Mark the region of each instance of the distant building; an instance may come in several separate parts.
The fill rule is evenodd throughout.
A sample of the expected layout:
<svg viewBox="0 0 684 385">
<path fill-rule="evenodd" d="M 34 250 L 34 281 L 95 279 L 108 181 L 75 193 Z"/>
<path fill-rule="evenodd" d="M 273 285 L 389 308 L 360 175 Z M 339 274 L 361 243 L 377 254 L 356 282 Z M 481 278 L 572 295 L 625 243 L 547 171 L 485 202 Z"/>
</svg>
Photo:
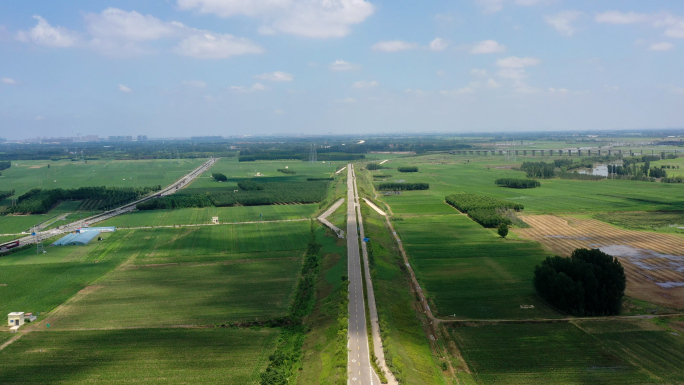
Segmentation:
<svg viewBox="0 0 684 385">
<path fill-rule="evenodd" d="M 137 141 L 139 142 L 143 141 L 147 141 L 148 139 L 149 138 L 145 135 L 138 135 L 137 137 Z"/>
<path fill-rule="evenodd" d="M 24 324 L 24 312 L 13 312 L 8 314 L 8 325 L 11 326 L 20 326 Z"/>
<path fill-rule="evenodd" d="M 215 224 L 219 224 L 219 218 L 218 216 L 214 216 L 213 218 L 212 216 L 212 223 Z"/>
</svg>

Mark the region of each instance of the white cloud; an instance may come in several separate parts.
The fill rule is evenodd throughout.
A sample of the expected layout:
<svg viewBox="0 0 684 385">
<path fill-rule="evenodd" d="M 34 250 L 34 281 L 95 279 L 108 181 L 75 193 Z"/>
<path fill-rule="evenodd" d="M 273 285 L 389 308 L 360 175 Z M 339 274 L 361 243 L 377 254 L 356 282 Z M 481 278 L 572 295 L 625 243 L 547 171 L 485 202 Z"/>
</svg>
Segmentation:
<svg viewBox="0 0 684 385">
<path fill-rule="evenodd" d="M 494 13 L 502 11 L 506 4 L 514 4 L 520 6 L 533 6 L 542 4 L 550 2 L 548 0 L 476 0 L 477 5 L 481 8 L 484 13 Z"/>
<path fill-rule="evenodd" d="M 497 74 L 499 77 L 512 80 L 516 82 L 519 82 L 528 77 L 527 72 L 523 69 L 500 69 Z"/>
<path fill-rule="evenodd" d="M 406 89 L 405 92 L 407 94 L 411 94 L 417 96 L 423 97 L 428 95 L 428 92 L 423 90 L 417 89 Z"/>
<path fill-rule="evenodd" d="M 288 82 L 293 81 L 293 75 L 291 74 L 279 71 L 277 71 L 270 73 L 266 73 L 259 75 L 253 76 L 258 79 L 263 80 L 278 82 Z"/>
<path fill-rule="evenodd" d="M 307 37 L 322 38 L 342 37 L 349 34 L 353 25 L 361 23 L 374 13 L 375 8 L 370 2 L 362 0 L 231 0 L 177 0 L 178 8 L 185 10 L 195 10 L 203 14 L 211 13 L 224 18 L 239 16 L 255 17 L 261 19 L 262 24 L 258 31 L 265 34 L 284 33 Z"/>
<path fill-rule="evenodd" d="M 544 18 L 546 23 L 551 26 L 563 36 L 569 37 L 574 35 L 576 31 L 575 27 L 571 24 L 574 22 L 584 14 L 578 11 L 564 11 L 553 15 L 545 16 Z"/>
<path fill-rule="evenodd" d="M 470 72 L 471 75 L 479 77 L 484 77 L 488 76 L 488 71 L 485 69 L 472 69 Z"/>
<path fill-rule="evenodd" d="M 649 50 L 654 51 L 668 51 L 673 49 L 674 47 L 675 46 L 671 43 L 667 42 L 660 42 L 662 43 L 657 43 L 650 45 Z"/>
<path fill-rule="evenodd" d="M 379 85 L 378 81 L 372 80 L 374 81 L 358 81 L 352 84 L 352 87 L 355 88 L 359 89 L 366 88 L 370 88 L 375 87 Z"/>
<path fill-rule="evenodd" d="M 615 24 L 629 24 L 640 23 L 649 21 L 649 16 L 646 14 L 641 14 L 633 12 L 629 12 L 625 13 L 617 11 L 610 11 L 606 12 L 597 14 L 595 18 L 596 22 L 600 23 Z"/>
<path fill-rule="evenodd" d="M 439 76 L 443 76 L 445 73 L 443 70 L 439 70 L 435 73 Z"/>
<path fill-rule="evenodd" d="M 457 89 L 449 90 L 444 90 L 440 91 L 441 96 L 442 95 L 449 96 L 454 96 L 468 94 L 474 93 L 474 89 L 470 87 L 466 87 Z"/>
<path fill-rule="evenodd" d="M 558 89 L 554 88 L 549 88 L 548 91 L 551 94 L 556 94 L 565 95 L 569 93 L 571 92 L 567 89 L 563 88 Z"/>
<path fill-rule="evenodd" d="M 40 115 L 36 116 L 35 119 L 37 121 L 41 121 L 45 120 L 45 117 L 44 117 Z"/>
<path fill-rule="evenodd" d="M 671 92 L 680 95 L 684 95 L 684 87 L 670 86 L 669 88 Z"/>
<path fill-rule="evenodd" d="M 444 40 L 438 37 L 431 41 L 429 45 L 429 49 L 433 51 L 441 51 L 445 50 L 448 46 L 449 44 Z"/>
<path fill-rule="evenodd" d="M 0 82 L 1 82 L 4 84 L 11 85 L 15 85 L 18 83 L 15 79 L 9 78 L 0 78 Z"/>
<path fill-rule="evenodd" d="M 275 111 L 274 109 L 274 114 L 285 114 L 285 111 L 281 109 L 276 109 Z"/>
<path fill-rule="evenodd" d="M 38 15 L 32 16 L 38 21 L 37 25 L 29 31 L 19 31 L 16 36 L 17 40 L 26 43 L 32 43 L 46 46 L 54 48 L 64 48 L 73 46 L 78 43 L 79 38 L 77 34 L 64 28 L 51 26 L 45 19 Z"/>
<path fill-rule="evenodd" d="M 191 80 L 189 81 L 183 81 L 182 84 L 189 87 L 202 88 L 206 87 L 206 83 L 204 81 L 196 80 Z"/>
<path fill-rule="evenodd" d="M 239 38 L 229 34 L 214 34 L 207 32 L 204 33 L 192 35 L 180 41 L 173 50 L 179 55 L 202 59 L 223 59 L 238 55 L 263 53 L 263 49 L 261 47 L 249 40 L 244 38 Z"/>
<path fill-rule="evenodd" d="M 237 86 L 232 86 L 229 88 L 233 91 L 245 93 L 255 92 L 262 91 L 266 90 L 266 88 L 263 84 L 256 82 L 258 83 L 254 83 L 251 87 Z"/>
<path fill-rule="evenodd" d="M 493 40 L 486 40 L 474 44 L 469 53 L 476 54 L 485 54 L 505 52 L 506 47 Z"/>
<path fill-rule="evenodd" d="M 335 100 L 335 102 L 340 103 L 349 104 L 353 104 L 357 102 L 357 100 L 353 98 L 349 97 L 348 98 L 340 99 Z"/>
<path fill-rule="evenodd" d="M 487 87 L 492 88 L 499 88 L 500 86 L 500 84 L 493 79 L 489 78 L 486 84 Z"/>
<path fill-rule="evenodd" d="M 524 68 L 534 66 L 540 64 L 540 60 L 535 58 L 521 58 L 513 56 L 506 58 L 497 60 L 497 66 L 504 68 Z"/>
<path fill-rule="evenodd" d="M 678 38 L 684 38 L 684 18 L 667 12 L 649 14 L 630 12 L 609 11 L 607 12 L 596 14 L 595 20 L 599 23 L 623 25 L 634 24 L 646 24 L 656 28 L 664 28 L 664 34 L 669 37 Z"/>
<path fill-rule="evenodd" d="M 148 15 L 143 15 L 135 11 L 128 12 L 117 8 L 107 8 L 99 14 L 90 13 L 85 15 L 86 26 L 91 35 L 97 40 L 143 41 L 152 41 L 167 37 L 177 36 L 185 34 L 187 29 L 182 23 L 176 22 L 164 22 L 154 16 Z"/>
<path fill-rule="evenodd" d="M 347 71 L 356 70 L 360 69 L 360 66 L 355 64 L 350 63 L 343 60 L 337 60 L 331 64 L 330 63 L 329 68 L 334 71 Z"/>
<path fill-rule="evenodd" d="M 123 85 L 124 84 L 119 84 L 118 87 L 119 91 L 125 93 L 131 93 L 132 91 L 132 89 L 127 86 Z"/>
<path fill-rule="evenodd" d="M 407 50 L 411 50 L 417 48 L 418 44 L 402 41 L 395 40 L 397 41 L 382 41 L 377 43 L 372 46 L 372 49 L 376 51 L 387 52 L 391 53 L 394 52 L 398 52 Z"/>
</svg>

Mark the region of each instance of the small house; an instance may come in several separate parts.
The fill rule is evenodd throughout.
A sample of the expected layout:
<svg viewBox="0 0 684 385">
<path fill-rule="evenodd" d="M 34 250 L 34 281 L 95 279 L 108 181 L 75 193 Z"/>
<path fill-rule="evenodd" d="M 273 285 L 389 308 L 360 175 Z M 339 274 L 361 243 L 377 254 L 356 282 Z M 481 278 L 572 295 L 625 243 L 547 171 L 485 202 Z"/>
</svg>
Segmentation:
<svg viewBox="0 0 684 385">
<path fill-rule="evenodd" d="M 13 312 L 8 314 L 8 322 L 9 326 L 20 326 L 24 324 L 24 312 Z"/>
<path fill-rule="evenodd" d="M 218 216 L 214 216 L 213 218 L 212 216 L 212 223 L 215 224 L 219 224 L 219 218 Z"/>
</svg>

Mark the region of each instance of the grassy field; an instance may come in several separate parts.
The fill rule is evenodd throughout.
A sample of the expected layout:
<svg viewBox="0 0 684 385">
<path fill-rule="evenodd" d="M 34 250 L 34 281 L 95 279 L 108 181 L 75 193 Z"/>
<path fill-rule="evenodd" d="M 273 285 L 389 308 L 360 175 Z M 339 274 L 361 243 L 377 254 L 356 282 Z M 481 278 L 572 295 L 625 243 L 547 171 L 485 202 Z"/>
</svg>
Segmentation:
<svg viewBox="0 0 684 385">
<path fill-rule="evenodd" d="M 138 329 L 134 330 L 115 330 L 52 332 L 35 332 L 27 334 L 0 353 L 0 384 L 69 384 L 96 383 L 119 384 L 141 383 L 152 384 L 187 384 L 191 383 L 212 384 L 258 384 L 260 371 L 265 367 L 268 356 L 273 349 L 278 332 L 272 329 L 251 330 L 247 329 Z"/>
<path fill-rule="evenodd" d="M 452 327 L 450 330 L 479 382 L 485 384 L 528 384 L 551 383 L 574 384 L 634 384 L 657 383 L 681 383 L 684 379 L 684 340 L 663 330 L 655 330 L 647 325 L 642 326 L 631 324 L 627 327 L 620 321 L 582 322 L 580 328 L 568 323 L 548 324 L 519 324 Z"/>
<path fill-rule="evenodd" d="M 383 337 L 383 342 L 386 352 L 386 358 L 392 366 L 395 374 L 403 383 L 414 384 L 446 384 L 445 375 L 439 367 L 440 359 L 434 356 L 423 324 L 427 320 L 418 314 L 414 307 L 415 297 L 410 291 L 410 283 L 402 269 L 403 263 L 401 256 L 381 216 L 363 203 L 362 208 L 366 236 L 371 239 L 375 263 L 372 269 L 373 283 Z"/>
<path fill-rule="evenodd" d="M 300 161 L 286 160 L 271 161 L 239 162 L 237 157 L 233 158 L 222 158 L 209 170 L 194 181 L 188 188 L 204 188 L 234 186 L 237 188 L 237 182 L 241 180 L 255 178 L 263 180 L 284 181 L 289 181 L 306 180 L 307 177 L 331 177 L 340 165 L 346 165 L 346 162 L 321 162 L 313 163 Z M 211 177 L 212 173 L 222 173 L 228 177 L 228 182 L 217 182 Z M 287 167 L 297 174 L 284 174 L 276 170 Z"/>
<path fill-rule="evenodd" d="M 189 172 L 203 163 L 206 159 L 183 159 L 179 160 L 100 160 L 83 162 L 59 161 L 13 161 L 11 169 L 3 170 L 0 183 L 6 190 L 15 189 L 18 196 L 33 188 L 51 189 L 56 188 L 75 188 L 87 186 L 126 187 L 142 187 L 158 185 L 167 185 Z"/>
<path fill-rule="evenodd" d="M 83 328 L 182 325 L 199 325 L 231 323 L 237 321 L 262 321 L 285 315 L 290 303 L 298 272 L 301 268 L 301 257 L 267 261 L 252 261 L 248 263 L 230 263 L 224 262 L 197 264 L 187 264 L 118 269 L 97 282 L 95 286 L 89 287 L 87 293 L 73 300 L 50 321 L 55 329 L 74 329 Z"/>
<path fill-rule="evenodd" d="M 684 212 L 621 212 L 603 213 L 595 215 L 594 218 L 627 229 L 665 232 L 680 233 L 684 233 Z"/>
<path fill-rule="evenodd" d="M 218 216 L 221 223 L 282 220 L 291 219 L 311 218 L 318 209 L 318 204 L 303 204 L 300 205 L 241 206 L 231 207 L 218 207 L 192 208 L 161 210 L 137 211 L 118 216 L 98 224 L 98 226 L 136 227 L 143 226 L 158 226 L 188 224 L 209 224 L 213 216 Z"/>
<path fill-rule="evenodd" d="M 522 162 L 520 157 L 516 163 L 493 157 L 476 158 L 469 162 L 464 156 L 441 155 L 431 155 L 412 158 L 410 163 L 391 162 L 393 169 L 383 169 L 374 173 L 394 175 L 386 181 L 426 182 L 430 184 L 430 191 L 413 191 L 394 196 L 380 196 L 391 205 L 395 214 L 442 214 L 450 212 L 447 207 L 440 205 L 446 195 L 462 192 L 473 193 L 511 200 L 523 204 L 527 213 L 544 213 L 626 211 L 684 210 L 684 201 L 678 198 L 684 189 L 684 185 L 618 180 L 586 181 L 553 179 L 541 181 L 541 188 L 519 190 L 495 186 L 494 181 L 499 178 L 525 178 L 525 172 L 511 170 L 510 167 L 518 167 Z M 419 169 L 418 173 L 397 173 L 396 166 L 418 165 Z M 527 160 L 545 160 L 549 161 L 554 158 L 532 158 Z"/>
<path fill-rule="evenodd" d="M 395 222 L 395 226 L 403 242 L 421 286 L 427 291 L 433 312 L 442 316 L 456 315 L 456 317 L 475 318 L 515 318 L 554 317 L 558 314 L 551 310 L 538 299 L 532 285 L 534 266 L 540 263 L 548 254 L 535 242 L 504 240 L 497 236 L 494 231 L 485 229 L 464 215 L 450 215 L 414 217 Z M 535 305 L 534 309 L 520 309 L 520 305 Z"/>
</svg>

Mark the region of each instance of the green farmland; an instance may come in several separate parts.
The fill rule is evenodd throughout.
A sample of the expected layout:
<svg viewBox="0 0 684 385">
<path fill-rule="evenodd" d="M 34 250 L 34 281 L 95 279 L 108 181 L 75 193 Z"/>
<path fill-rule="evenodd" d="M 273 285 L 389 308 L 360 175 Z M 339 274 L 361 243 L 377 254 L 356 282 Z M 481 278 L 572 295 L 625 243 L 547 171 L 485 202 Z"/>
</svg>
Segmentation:
<svg viewBox="0 0 684 385">
<path fill-rule="evenodd" d="M 133 329 L 127 330 L 71 331 L 34 332 L 27 334 L 0 353 L 0 384 L 49 384 L 96 383 L 119 384 L 141 383 L 152 384 L 185 383 L 218 384 L 258 384 L 259 377 L 275 344 L 277 331 L 270 329 L 253 330 L 247 329 Z M 146 314 L 138 314 L 143 319 Z"/>
<path fill-rule="evenodd" d="M 213 216 L 218 216 L 221 223 L 284 220 L 311 218 L 318 209 L 318 204 L 302 204 L 299 205 L 240 206 L 232 207 L 221 207 L 187 208 L 143 211 L 135 211 L 131 213 L 115 217 L 98 224 L 104 226 L 130 227 L 153 226 L 183 225 L 188 224 L 210 224 Z"/>
<path fill-rule="evenodd" d="M 58 161 L 13 161 L 11 168 L 3 170 L 0 182 L 5 190 L 15 189 L 18 196 L 34 188 L 50 189 L 59 188 L 67 189 L 90 186 L 123 187 L 145 187 L 157 185 L 166 186 L 201 165 L 207 159 L 153 160 L 106 160 L 102 159 L 84 162 Z"/>
</svg>

